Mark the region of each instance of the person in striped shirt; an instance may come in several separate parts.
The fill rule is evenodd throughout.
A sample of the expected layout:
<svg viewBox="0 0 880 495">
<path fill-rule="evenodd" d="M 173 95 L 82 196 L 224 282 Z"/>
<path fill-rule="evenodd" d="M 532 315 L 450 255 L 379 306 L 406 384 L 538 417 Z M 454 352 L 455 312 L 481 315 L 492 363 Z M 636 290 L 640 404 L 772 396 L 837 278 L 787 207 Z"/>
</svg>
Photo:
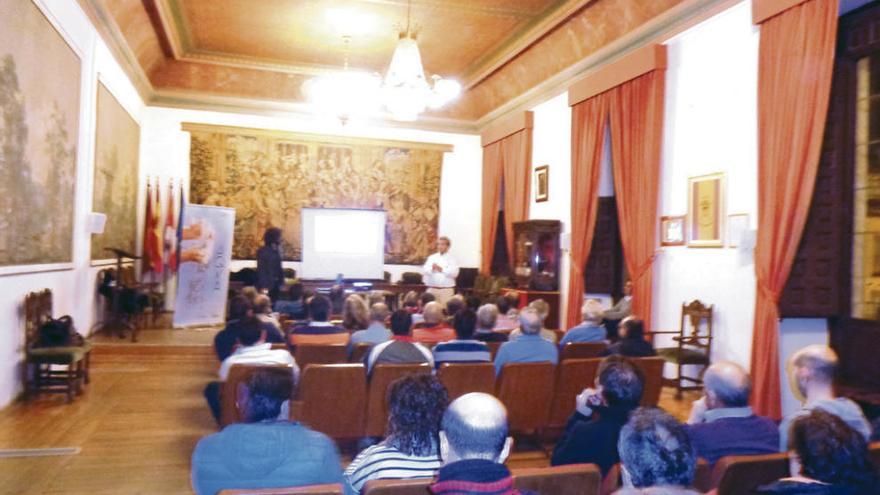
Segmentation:
<svg viewBox="0 0 880 495">
<path fill-rule="evenodd" d="M 477 315 L 472 309 L 463 309 L 456 313 L 453 323 L 457 338 L 450 341 L 437 344 L 433 350 L 434 362 L 438 369 L 443 362 L 491 362 L 491 354 L 487 345 L 483 342 L 473 339 L 477 321 Z"/>
<path fill-rule="evenodd" d="M 441 419 L 448 404 L 447 391 L 434 375 L 421 374 L 406 376 L 392 383 L 389 388 L 388 405 L 389 417 L 386 439 L 362 451 L 349 465 L 344 473 L 347 488 L 359 494 L 367 481 L 381 479 L 431 478 L 441 466 L 438 434 Z"/>
</svg>

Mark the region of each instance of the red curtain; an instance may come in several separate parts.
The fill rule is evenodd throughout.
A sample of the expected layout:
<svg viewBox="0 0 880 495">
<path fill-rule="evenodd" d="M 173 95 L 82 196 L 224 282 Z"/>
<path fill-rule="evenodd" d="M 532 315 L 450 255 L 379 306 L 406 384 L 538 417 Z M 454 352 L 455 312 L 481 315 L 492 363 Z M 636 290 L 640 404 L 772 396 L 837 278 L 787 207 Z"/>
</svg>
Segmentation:
<svg viewBox="0 0 880 495">
<path fill-rule="evenodd" d="M 778 300 L 788 278 L 808 214 L 816 177 L 830 95 L 838 14 L 838 0 L 809 0 L 764 21 L 761 26 L 759 63 L 758 107 L 759 111 L 758 224 L 755 258 L 757 285 L 752 354 L 753 403 L 756 413 L 778 419 L 781 415 L 780 392 L 780 370 L 778 350 Z"/>
<path fill-rule="evenodd" d="M 481 269 L 484 274 L 490 275 L 496 237 L 500 188 L 502 180 L 501 142 L 497 141 L 483 147 L 482 174 L 482 250 Z"/>
<path fill-rule="evenodd" d="M 647 330 L 651 330 L 653 279 L 653 264 L 656 248 L 658 224 L 657 218 L 664 105 L 665 70 L 657 69 L 624 83 L 610 91 L 610 126 L 614 182 L 621 237 L 627 269 L 633 284 L 633 314 L 643 319 Z"/>
<path fill-rule="evenodd" d="M 604 141 L 604 134 L 608 117 L 608 103 L 610 99 L 610 93 L 604 93 L 572 106 L 572 141 L 571 145 L 572 167 L 571 190 L 571 261 L 569 279 L 567 310 L 567 329 L 577 325 L 581 319 L 580 311 L 584 293 L 583 268 L 589 258 L 597 216 L 598 202 L 598 190 Z"/>
</svg>

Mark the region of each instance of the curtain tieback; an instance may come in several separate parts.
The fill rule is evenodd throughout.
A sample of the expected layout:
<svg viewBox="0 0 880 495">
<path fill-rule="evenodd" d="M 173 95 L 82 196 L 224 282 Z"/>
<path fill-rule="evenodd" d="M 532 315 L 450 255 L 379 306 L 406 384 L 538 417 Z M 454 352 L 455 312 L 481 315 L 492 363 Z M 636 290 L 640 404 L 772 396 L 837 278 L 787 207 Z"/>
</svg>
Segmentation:
<svg viewBox="0 0 880 495">
<path fill-rule="evenodd" d="M 776 293 L 770 289 L 768 285 L 763 280 L 759 279 L 757 285 L 758 292 L 761 297 L 770 301 L 776 306 L 778 307 L 779 300 L 782 294 Z"/>
<path fill-rule="evenodd" d="M 634 283 L 642 277 L 646 273 L 649 268 L 651 268 L 656 257 L 656 253 L 651 255 L 649 259 L 644 263 L 640 265 L 630 274 L 631 280 Z"/>
</svg>

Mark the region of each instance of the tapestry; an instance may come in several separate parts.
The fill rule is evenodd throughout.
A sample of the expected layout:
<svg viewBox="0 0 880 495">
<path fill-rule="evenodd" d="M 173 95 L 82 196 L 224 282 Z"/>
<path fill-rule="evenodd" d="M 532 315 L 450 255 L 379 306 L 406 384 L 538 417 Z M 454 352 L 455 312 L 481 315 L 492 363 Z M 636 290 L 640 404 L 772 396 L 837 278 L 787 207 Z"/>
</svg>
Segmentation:
<svg viewBox="0 0 880 495">
<path fill-rule="evenodd" d="M 71 262 L 76 178 L 76 156 L 78 132 L 80 89 L 80 59 L 31 0 L 1 0 L 0 5 L 0 266 Z"/>
<path fill-rule="evenodd" d="M 224 206 L 236 209 L 233 257 L 237 259 L 254 259 L 266 227 L 280 227 L 283 231 L 283 256 L 285 260 L 301 261 L 302 231 L 300 209 L 308 207 L 381 209 L 387 211 L 385 264 L 421 264 L 433 250 L 437 232 L 441 171 L 444 151 L 452 151 L 448 145 L 386 141 L 193 124 L 184 124 L 184 130 L 191 133 L 191 203 Z"/>
<path fill-rule="evenodd" d="M 139 148 L 140 127 L 137 123 L 120 104 L 103 84 L 99 82 L 97 96 L 97 110 L 93 205 L 92 211 L 107 214 L 104 233 L 91 236 L 91 259 L 96 260 L 115 258 L 106 248 L 115 248 L 134 253 L 136 240 Z"/>
</svg>

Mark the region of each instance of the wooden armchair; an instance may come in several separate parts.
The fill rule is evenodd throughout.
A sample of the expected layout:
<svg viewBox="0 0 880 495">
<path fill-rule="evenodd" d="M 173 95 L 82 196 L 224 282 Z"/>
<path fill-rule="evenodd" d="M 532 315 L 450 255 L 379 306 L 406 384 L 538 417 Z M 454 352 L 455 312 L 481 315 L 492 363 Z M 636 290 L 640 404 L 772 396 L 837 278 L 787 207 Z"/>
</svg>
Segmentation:
<svg viewBox="0 0 880 495">
<path fill-rule="evenodd" d="M 673 339 L 678 346 L 657 349 L 657 353 L 665 362 L 674 364 L 677 368 L 677 374 L 674 380 L 678 398 L 680 398 L 683 390 L 702 389 L 702 372 L 710 365 L 711 347 L 713 336 L 713 305 L 706 306 L 699 299 L 686 304 L 682 304 L 681 313 L 680 328 L 678 332 L 654 332 L 656 333 L 677 333 Z M 682 372 L 684 365 L 691 365 L 702 366 L 702 370 L 699 376 L 685 376 Z M 685 381 L 695 385 L 684 386 Z"/>
</svg>

